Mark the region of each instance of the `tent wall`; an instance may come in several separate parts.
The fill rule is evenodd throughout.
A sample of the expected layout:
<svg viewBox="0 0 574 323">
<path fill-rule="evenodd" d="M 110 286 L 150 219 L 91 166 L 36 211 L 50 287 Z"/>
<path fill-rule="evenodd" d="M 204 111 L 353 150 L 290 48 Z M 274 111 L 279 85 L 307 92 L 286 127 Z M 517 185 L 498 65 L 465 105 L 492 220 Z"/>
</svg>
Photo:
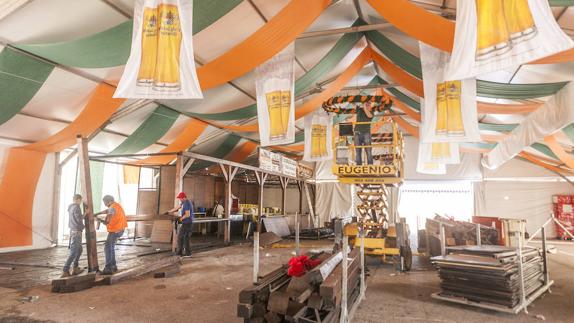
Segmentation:
<svg viewBox="0 0 574 323">
<path fill-rule="evenodd" d="M 37 249 L 46 248 L 51 246 L 53 242 L 52 231 L 52 217 L 54 185 L 55 154 L 52 153 L 47 155 L 38 183 L 33 202 L 32 221 L 32 228 L 23 228 L 23 230 L 32 230 L 32 245 L 28 246 L 0 248 L 0 252 L 4 252 L 20 250 Z M 0 181 L 2 180 L 4 168 L 3 163 L 10 147 L 5 145 L 0 145 Z M 25 172 L 25 167 L 21 170 Z"/>
<path fill-rule="evenodd" d="M 348 184 L 334 183 L 318 183 L 316 186 L 316 191 L 315 212 L 319 219 L 319 223 L 322 224 L 331 220 L 331 219 L 339 217 L 343 218 L 353 215 L 353 198 L 354 194 L 352 185 Z"/>
</svg>

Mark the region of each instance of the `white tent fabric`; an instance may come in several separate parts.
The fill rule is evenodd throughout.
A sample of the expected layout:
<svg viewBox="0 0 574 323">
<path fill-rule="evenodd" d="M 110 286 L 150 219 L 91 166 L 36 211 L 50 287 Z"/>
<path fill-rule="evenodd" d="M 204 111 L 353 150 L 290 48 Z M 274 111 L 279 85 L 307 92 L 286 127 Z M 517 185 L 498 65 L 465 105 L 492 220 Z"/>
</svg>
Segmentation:
<svg viewBox="0 0 574 323">
<path fill-rule="evenodd" d="M 320 225 L 322 226 L 324 222 L 329 221 L 334 218 L 345 218 L 353 215 L 353 198 L 354 194 L 352 185 L 339 183 L 318 183 L 316 186 L 316 199 L 315 212 L 317 217 L 318 215 Z"/>
<path fill-rule="evenodd" d="M 492 169 L 496 169 L 515 156 L 526 147 L 536 142 L 541 140 L 546 136 L 574 122 L 574 110 L 571 105 L 574 100 L 574 83 L 569 83 L 558 92 L 540 108 L 532 113 L 502 141 L 490 152 L 483 157 L 482 164 L 486 167 Z"/>
</svg>

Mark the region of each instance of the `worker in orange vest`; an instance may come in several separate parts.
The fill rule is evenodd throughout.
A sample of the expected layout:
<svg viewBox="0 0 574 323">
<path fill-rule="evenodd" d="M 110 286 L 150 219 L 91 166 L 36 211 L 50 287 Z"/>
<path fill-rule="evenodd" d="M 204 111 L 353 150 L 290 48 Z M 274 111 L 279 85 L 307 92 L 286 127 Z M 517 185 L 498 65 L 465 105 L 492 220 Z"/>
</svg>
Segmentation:
<svg viewBox="0 0 574 323">
<path fill-rule="evenodd" d="M 102 273 L 104 275 L 110 275 L 118 271 L 115 256 L 115 246 L 117 241 L 123 234 L 127 224 L 125 213 L 122 207 L 119 203 L 115 202 L 113 197 L 109 195 L 103 196 L 103 201 L 107 209 L 95 214 L 95 216 L 102 214 L 106 214 L 106 218 L 102 219 L 96 217 L 100 222 L 105 224 L 107 228 L 108 234 L 105 244 L 104 250 L 105 256 L 105 267 Z"/>
</svg>

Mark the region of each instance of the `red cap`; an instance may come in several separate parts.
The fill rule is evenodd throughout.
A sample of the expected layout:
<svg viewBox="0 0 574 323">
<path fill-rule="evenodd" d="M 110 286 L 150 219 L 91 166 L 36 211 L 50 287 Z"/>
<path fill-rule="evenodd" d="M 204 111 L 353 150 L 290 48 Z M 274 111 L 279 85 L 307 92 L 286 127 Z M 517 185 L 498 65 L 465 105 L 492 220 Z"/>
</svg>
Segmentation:
<svg viewBox="0 0 574 323">
<path fill-rule="evenodd" d="M 177 196 L 178 199 L 183 199 L 187 198 L 186 194 L 184 192 L 180 192 Z"/>
</svg>

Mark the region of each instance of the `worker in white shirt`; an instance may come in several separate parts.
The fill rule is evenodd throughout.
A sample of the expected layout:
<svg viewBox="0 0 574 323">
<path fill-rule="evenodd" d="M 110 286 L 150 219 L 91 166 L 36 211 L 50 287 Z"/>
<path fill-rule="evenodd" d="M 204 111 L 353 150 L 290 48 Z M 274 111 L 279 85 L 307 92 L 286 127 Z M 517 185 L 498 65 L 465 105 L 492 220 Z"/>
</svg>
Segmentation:
<svg viewBox="0 0 574 323">
<path fill-rule="evenodd" d="M 222 204 L 222 201 L 218 200 L 216 200 L 212 212 L 212 216 L 215 217 L 220 218 L 220 219 L 224 217 L 224 208 Z M 218 236 L 222 235 L 224 232 L 224 226 L 222 222 L 218 222 Z"/>
</svg>

